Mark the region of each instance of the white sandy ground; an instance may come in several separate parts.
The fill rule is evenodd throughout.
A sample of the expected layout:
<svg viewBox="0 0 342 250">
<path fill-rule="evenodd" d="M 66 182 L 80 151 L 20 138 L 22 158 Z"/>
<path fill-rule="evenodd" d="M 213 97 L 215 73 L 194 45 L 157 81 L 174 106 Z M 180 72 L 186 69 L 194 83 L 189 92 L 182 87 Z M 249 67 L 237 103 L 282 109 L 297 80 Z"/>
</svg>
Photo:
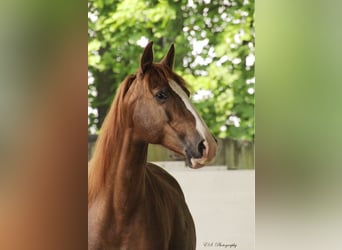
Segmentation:
<svg viewBox="0 0 342 250">
<path fill-rule="evenodd" d="M 255 170 L 227 170 L 222 166 L 206 167 L 195 170 L 184 167 L 184 163 L 180 162 L 158 162 L 157 164 L 163 167 L 175 177 L 181 186 L 185 195 L 187 202 L 195 222 L 197 239 L 197 250 L 210 250 L 227 249 L 250 250 L 254 250 L 255 220 Z"/>
</svg>

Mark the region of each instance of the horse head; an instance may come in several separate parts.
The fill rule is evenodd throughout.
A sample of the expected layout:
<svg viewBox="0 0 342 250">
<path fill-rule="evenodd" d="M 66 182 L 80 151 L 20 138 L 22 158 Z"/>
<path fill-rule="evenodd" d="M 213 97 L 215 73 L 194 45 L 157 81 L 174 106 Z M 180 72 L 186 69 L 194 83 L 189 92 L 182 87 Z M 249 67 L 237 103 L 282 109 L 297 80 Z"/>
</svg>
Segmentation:
<svg viewBox="0 0 342 250">
<path fill-rule="evenodd" d="M 188 164 L 194 168 L 198 168 L 210 161 L 215 157 L 217 146 L 216 140 L 209 131 L 208 127 L 192 105 L 189 99 L 190 94 L 183 79 L 173 71 L 174 56 L 175 52 L 173 44 L 170 48 L 166 56 L 158 63 L 153 63 L 152 41 L 145 48 L 141 59 L 139 68 L 133 81 L 126 88 L 124 101 L 127 108 L 125 112 L 128 124 L 131 128 L 134 138 L 143 142 L 162 145 L 169 149 L 185 156 Z"/>
</svg>

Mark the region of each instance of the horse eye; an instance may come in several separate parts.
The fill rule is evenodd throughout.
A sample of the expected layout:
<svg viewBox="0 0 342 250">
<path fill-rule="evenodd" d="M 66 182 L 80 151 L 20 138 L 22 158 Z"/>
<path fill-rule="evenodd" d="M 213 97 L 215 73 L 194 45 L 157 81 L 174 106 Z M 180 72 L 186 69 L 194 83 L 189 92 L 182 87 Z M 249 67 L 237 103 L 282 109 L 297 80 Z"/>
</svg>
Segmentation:
<svg viewBox="0 0 342 250">
<path fill-rule="evenodd" d="M 165 101 L 168 97 L 168 94 L 164 91 L 159 91 L 155 96 L 156 99 L 161 102 Z"/>
</svg>

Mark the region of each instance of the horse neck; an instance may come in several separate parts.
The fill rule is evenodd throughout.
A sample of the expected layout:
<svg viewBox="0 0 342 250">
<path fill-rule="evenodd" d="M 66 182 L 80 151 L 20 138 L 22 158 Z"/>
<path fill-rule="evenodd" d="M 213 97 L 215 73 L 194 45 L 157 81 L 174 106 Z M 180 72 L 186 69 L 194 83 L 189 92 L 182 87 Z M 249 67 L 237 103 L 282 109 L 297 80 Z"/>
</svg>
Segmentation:
<svg viewBox="0 0 342 250">
<path fill-rule="evenodd" d="M 147 150 L 148 144 L 134 139 L 134 135 L 131 129 L 124 134 L 123 144 L 120 149 L 120 154 L 114 168 L 112 168 L 113 172 L 112 174 L 113 178 L 112 186 L 113 186 L 114 201 L 114 206 L 116 210 L 122 210 L 128 212 L 129 206 L 134 207 L 137 202 L 143 197 L 144 192 L 145 172 L 147 157 Z"/>
<path fill-rule="evenodd" d="M 132 204 L 137 201 L 142 197 L 144 191 L 143 187 L 144 183 L 145 169 L 147 157 L 147 150 L 148 144 L 139 140 L 135 139 L 134 129 L 121 126 L 116 127 L 112 132 L 113 127 L 104 125 L 101 136 L 99 136 L 94 155 L 91 161 L 88 177 L 88 206 L 100 193 L 108 197 L 113 204 L 114 209 L 123 209 L 127 210 L 127 204 Z"/>
</svg>

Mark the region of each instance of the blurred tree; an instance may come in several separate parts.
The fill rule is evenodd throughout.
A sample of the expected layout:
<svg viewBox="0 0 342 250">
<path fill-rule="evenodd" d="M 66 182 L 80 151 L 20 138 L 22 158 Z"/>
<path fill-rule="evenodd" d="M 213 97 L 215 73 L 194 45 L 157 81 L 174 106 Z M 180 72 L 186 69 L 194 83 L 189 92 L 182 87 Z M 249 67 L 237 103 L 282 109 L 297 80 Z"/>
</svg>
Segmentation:
<svg viewBox="0 0 342 250">
<path fill-rule="evenodd" d="M 187 0 L 172 1 L 164 0 L 155 1 L 129 0 L 120 1 L 110 0 L 89 0 L 88 5 L 88 68 L 89 74 L 88 93 L 89 101 L 88 108 L 89 118 L 88 122 L 90 132 L 99 129 L 115 93 L 116 89 L 125 76 L 135 72 L 138 66 L 139 58 L 143 48 L 151 39 L 155 44 L 155 59 L 161 59 L 168 49 L 171 43 L 175 43 L 176 53 L 175 70 L 187 80 L 193 91 L 192 100 L 214 134 L 220 137 L 230 137 L 250 140 L 254 138 L 254 39 L 254 3 L 247 0 L 226 0 L 222 1 L 206 0 L 195 1 Z"/>
</svg>

